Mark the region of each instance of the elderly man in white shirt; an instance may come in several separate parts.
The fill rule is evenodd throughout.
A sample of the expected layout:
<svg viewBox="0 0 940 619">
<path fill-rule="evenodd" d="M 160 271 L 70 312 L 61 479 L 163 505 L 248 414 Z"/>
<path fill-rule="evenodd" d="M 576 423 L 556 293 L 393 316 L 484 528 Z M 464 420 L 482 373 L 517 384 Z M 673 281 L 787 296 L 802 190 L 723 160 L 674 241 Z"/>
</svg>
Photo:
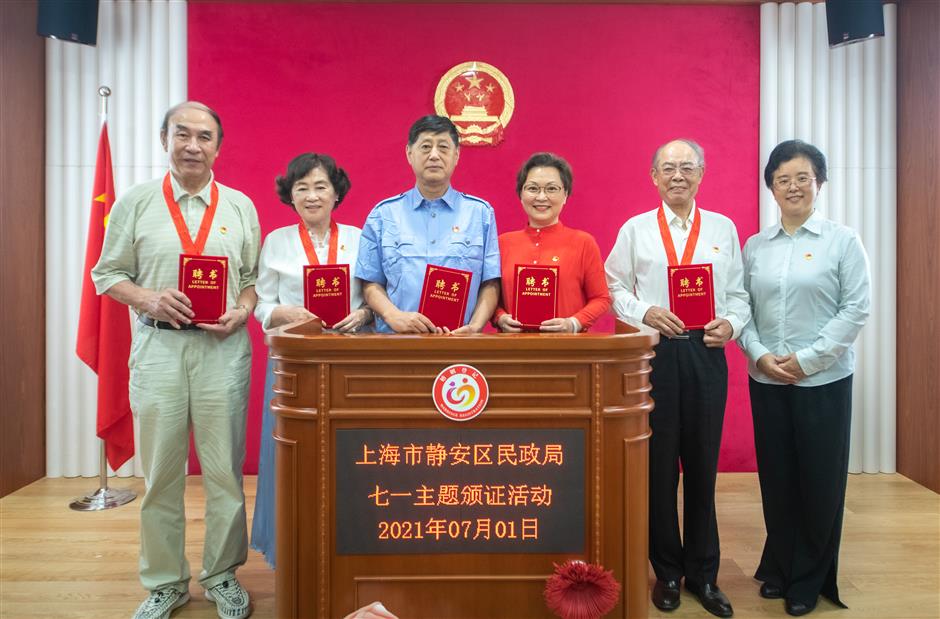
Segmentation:
<svg viewBox="0 0 940 619">
<path fill-rule="evenodd" d="M 650 417 L 650 560 L 657 578 L 652 597 L 655 607 L 669 612 L 680 605 L 679 584 L 684 577 L 688 588 L 711 614 L 728 618 L 734 613 L 731 604 L 716 584 L 720 558 L 714 492 L 727 392 L 727 366 L 723 347 L 738 336 L 751 317 L 747 295 L 744 289 L 741 250 L 735 225 L 728 217 L 698 208 L 694 199 L 704 174 L 704 150 L 692 140 L 678 139 L 666 143 L 655 152 L 650 175 L 663 201 L 659 207 L 631 218 L 622 227 L 605 266 L 615 314 L 624 321 L 645 324 L 658 330 L 662 336 L 652 363 L 651 384 L 655 408 Z M 701 329 L 687 330 L 682 320 L 670 310 L 667 270 L 670 265 L 707 263 L 712 265 L 716 317 Z M 680 538 L 677 499 L 680 461 L 683 469 L 684 535 Z"/>
</svg>

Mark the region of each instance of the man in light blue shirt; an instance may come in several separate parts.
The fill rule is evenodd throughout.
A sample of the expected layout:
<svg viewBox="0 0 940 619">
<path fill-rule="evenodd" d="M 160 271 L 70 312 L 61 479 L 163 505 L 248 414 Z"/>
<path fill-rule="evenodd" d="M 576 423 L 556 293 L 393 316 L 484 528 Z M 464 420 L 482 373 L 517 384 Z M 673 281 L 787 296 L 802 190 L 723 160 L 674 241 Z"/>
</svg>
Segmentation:
<svg viewBox="0 0 940 619">
<path fill-rule="evenodd" d="M 459 136 L 453 123 L 446 117 L 430 115 L 418 119 L 411 127 L 405 152 L 416 178 L 416 186 L 410 190 L 376 204 L 363 227 L 355 276 L 363 281 L 363 296 L 376 315 L 376 331 L 380 333 L 441 333 L 446 331 L 418 311 L 427 264 L 469 271 L 473 273 L 463 325 L 452 333 L 475 333 L 481 331 L 495 310 L 499 293 L 500 261 L 494 210 L 486 201 L 457 191 L 449 183 L 459 158 Z"/>
</svg>

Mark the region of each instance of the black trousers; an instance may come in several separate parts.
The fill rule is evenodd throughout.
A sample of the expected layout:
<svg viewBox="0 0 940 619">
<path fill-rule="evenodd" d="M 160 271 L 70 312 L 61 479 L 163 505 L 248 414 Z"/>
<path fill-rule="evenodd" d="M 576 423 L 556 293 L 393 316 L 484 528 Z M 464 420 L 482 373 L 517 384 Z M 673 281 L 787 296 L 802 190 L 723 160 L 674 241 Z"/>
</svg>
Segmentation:
<svg viewBox="0 0 940 619">
<path fill-rule="evenodd" d="M 705 348 L 702 331 L 692 331 L 689 339 L 661 339 L 652 362 L 651 383 L 655 407 L 650 416 L 651 431 L 649 466 L 649 544 L 650 560 L 658 580 L 677 580 L 685 576 L 687 585 L 716 584 L 720 558 L 719 541 L 714 496 L 718 460 L 727 393 L 727 366 L 724 348 Z M 680 537 L 677 503 L 677 495 L 680 461 L 683 469 L 683 520 L 684 536 Z"/>
<path fill-rule="evenodd" d="M 850 437 L 852 375 L 832 383 L 814 387 L 763 384 L 750 378 L 749 387 L 754 425 L 756 452 L 765 524 L 767 535 L 761 561 L 754 578 L 780 586 L 788 599 L 814 605 L 820 593 L 841 606 L 836 579 L 845 497 Z"/>
</svg>

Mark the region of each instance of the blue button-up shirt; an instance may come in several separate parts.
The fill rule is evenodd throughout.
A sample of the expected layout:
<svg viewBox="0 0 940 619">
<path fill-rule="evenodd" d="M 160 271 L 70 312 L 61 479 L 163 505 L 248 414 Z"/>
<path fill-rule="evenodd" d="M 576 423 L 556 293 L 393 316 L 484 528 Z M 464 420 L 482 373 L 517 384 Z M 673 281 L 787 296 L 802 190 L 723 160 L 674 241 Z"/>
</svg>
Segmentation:
<svg viewBox="0 0 940 619">
<path fill-rule="evenodd" d="M 855 358 L 853 344 L 870 312 L 870 283 L 868 258 L 858 236 L 852 229 L 826 219 L 816 212 L 790 236 L 779 223 L 751 237 L 744 246 L 744 281 L 751 298 L 752 318 L 737 341 L 748 357 L 750 376 L 761 383 L 780 384 L 757 369 L 756 361 L 766 353 L 781 355 L 794 353 L 806 377 L 798 386 L 819 386 L 839 380 L 853 373 Z"/>
<path fill-rule="evenodd" d="M 355 277 L 383 285 L 392 303 L 402 311 L 418 311 L 426 268 L 429 264 L 473 272 L 464 323 L 468 323 L 475 307 L 480 283 L 500 277 L 500 259 L 494 210 L 486 201 L 457 191 L 450 187 L 441 198 L 428 201 L 416 188 L 381 202 L 374 207 L 363 227 Z M 392 329 L 377 315 L 376 332 L 391 333 Z"/>
</svg>

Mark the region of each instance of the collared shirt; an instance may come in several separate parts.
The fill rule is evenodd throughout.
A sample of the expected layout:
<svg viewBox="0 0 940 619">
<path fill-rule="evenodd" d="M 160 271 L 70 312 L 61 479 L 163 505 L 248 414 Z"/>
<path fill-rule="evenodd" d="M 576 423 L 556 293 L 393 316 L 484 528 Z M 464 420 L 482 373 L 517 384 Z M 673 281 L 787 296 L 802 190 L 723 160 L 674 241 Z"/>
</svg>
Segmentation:
<svg viewBox="0 0 940 619">
<path fill-rule="evenodd" d="M 577 322 L 578 330 L 587 330 L 610 308 L 610 298 L 599 248 L 594 238 L 586 232 L 570 228 L 560 222 L 541 228 L 527 226 L 522 230 L 505 233 L 499 236 L 499 241 L 502 264 L 502 296 L 493 320 L 508 312 L 514 314 L 515 268 L 516 264 L 531 264 L 552 265 L 560 267 L 557 293 L 558 317 L 572 318 Z"/>
<path fill-rule="evenodd" d="M 607 281 L 613 300 L 613 310 L 618 317 L 627 322 L 640 325 L 650 306 L 670 307 L 667 276 L 668 260 L 660 232 L 656 209 L 632 217 L 622 226 L 605 266 Z M 750 318 L 748 297 L 743 285 L 743 267 L 739 240 L 734 223 L 728 218 L 720 214 L 700 209 L 694 203 L 688 219 L 684 223 L 663 203 L 677 257 L 683 255 L 696 209 L 701 216 L 701 227 L 691 264 L 714 264 L 714 287 L 716 316 L 728 320 L 733 330 L 732 338 L 737 338 Z"/>
<path fill-rule="evenodd" d="M 372 210 L 363 227 L 356 271 L 357 278 L 384 286 L 391 302 L 401 311 L 418 311 L 427 264 L 472 271 L 473 275 L 470 287 L 464 323 L 468 322 L 475 307 L 480 283 L 500 277 L 500 260 L 494 210 L 485 200 L 455 191 L 451 186 L 441 198 L 429 201 L 416 188 L 381 202 Z M 376 332 L 389 333 L 393 330 L 376 315 Z"/>
<path fill-rule="evenodd" d="M 115 202 L 110 213 L 100 259 L 92 271 L 92 278 L 98 293 L 102 294 L 119 282 L 128 280 L 141 287 L 155 290 L 178 289 L 179 256 L 183 250 L 162 191 L 163 177 L 133 186 Z M 216 182 L 219 190 L 219 202 L 204 250 L 205 255 L 228 257 L 227 307 L 233 307 L 241 290 L 255 284 L 260 246 L 260 228 L 256 211 L 250 199 L 240 192 Z M 187 194 L 171 174 L 173 192 L 191 236 L 196 235 L 210 199 L 211 181 L 195 195 Z"/>
<path fill-rule="evenodd" d="M 265 330 L 269 329 L 271 313 L 278 305 L 304 306 L 303 289 L 303 268 L 309 262 L 298 232 L 297 223 L 274 230 L 268 234 L 261 250 L 256 291 L 259 300 L 255 310 L 255 316 Z M 363 305 L 360 281 L 356 279 L 356 265 L 361 229 L 338 223 L 337 264 L 350 264 L 350 307 L 352 311 Z M 326 264 L 329 258 L 328 233 L 324 243 L 314 238 L 314 249 L 320 264 Z"/>
<path fill-rule="evenodd" d="M 745 272 L 744 281 L 750 294 L 753 319 L 745 328 L 738 343 L 749 359 L 749 376 L 760 382 L 779 385 L 757 369 L 756 361 L 766 353 L 781 355 L 793 353 L 807 378 L 799 382 L 799 386 L 820 386 L 839 380 L 853 373 L 855 358 L 853 344 L 870 312 L 870 279 L 867 255 L 857 234 L 849 228 L 826 219 L 816 211 L 790 236 L 779 223 L 754 235 L 747 242 L 744 249 Z"/>
</svg>

